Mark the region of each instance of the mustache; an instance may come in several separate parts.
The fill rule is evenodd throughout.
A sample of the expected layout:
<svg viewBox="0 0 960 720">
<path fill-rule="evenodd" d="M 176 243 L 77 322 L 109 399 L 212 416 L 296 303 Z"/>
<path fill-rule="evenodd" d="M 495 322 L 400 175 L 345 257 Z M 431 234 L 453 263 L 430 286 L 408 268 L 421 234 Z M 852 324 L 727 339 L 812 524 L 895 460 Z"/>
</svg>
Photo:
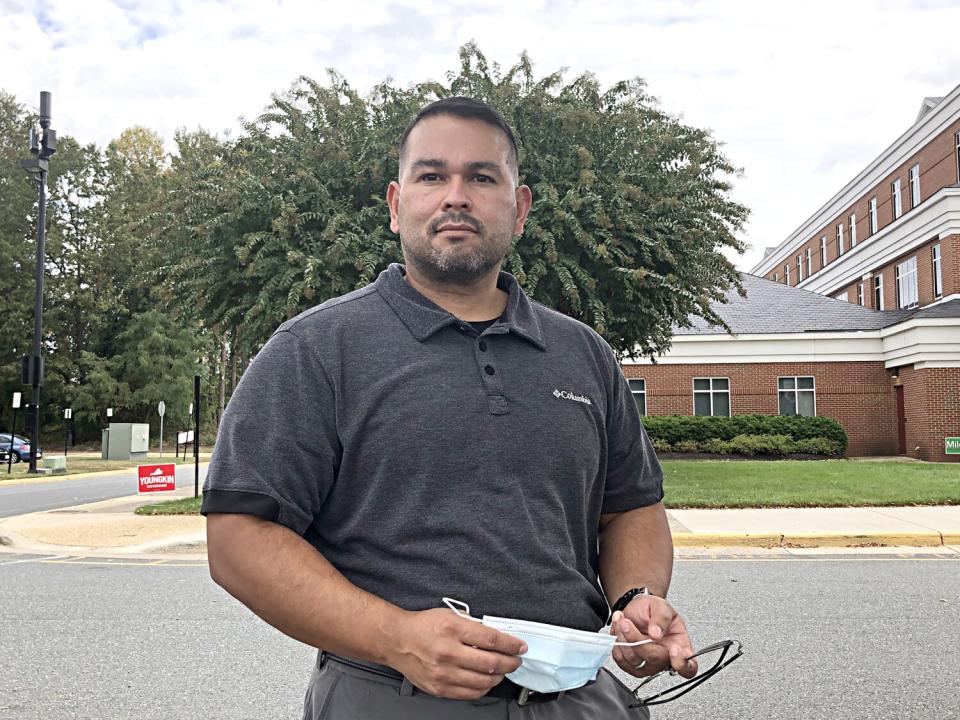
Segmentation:
<svg viewBox="0 0 960 720">
<path fill-rule="evenodd" d="M 466 213 L 447 213 L 430 222 L 429 229 L 432 234 L 436 234 L 443 225 L 451 224 L 458 225 L 465 225 L 471 228 L 475 232 L 480 233 L 483 227 L 483 223 Z"/>
</svg>

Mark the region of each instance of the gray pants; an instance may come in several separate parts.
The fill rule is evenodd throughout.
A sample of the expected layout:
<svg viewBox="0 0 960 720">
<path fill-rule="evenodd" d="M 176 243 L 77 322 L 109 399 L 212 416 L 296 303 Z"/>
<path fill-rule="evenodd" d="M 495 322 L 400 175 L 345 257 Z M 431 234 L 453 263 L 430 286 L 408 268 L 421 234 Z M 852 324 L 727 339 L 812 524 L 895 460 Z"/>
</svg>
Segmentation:
<svg viewBox="0 0 960 720">
<path fill-rule="evenodd" d="M 408 681 L 394 680 L 324 658 L 317 661 L 305 698 L 304 720 L 583 720 L 597 718 L 605 720 L 649 720 L 649 711 L 645 708 L 628 708 L 636 700 L 629 689 L 605 669 L 601 669 L 596 682 L 566 693 L 563 697 L 547 702 L 518 705 L 517 701 L 498 698 L 484 698 L 474 701 L 462 701 L 438 698 L 415 689 Z"/>
</svg>

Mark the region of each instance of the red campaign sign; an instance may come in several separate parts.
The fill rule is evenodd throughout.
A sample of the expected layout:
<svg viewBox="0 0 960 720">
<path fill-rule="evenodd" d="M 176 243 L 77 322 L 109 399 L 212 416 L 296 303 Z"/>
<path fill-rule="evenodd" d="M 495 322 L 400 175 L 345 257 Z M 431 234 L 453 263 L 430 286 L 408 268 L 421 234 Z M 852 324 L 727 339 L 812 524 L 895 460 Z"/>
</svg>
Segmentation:
<svg viewBox="0 0 960 720">
<path fill-rule="evenodd" d="M 140 493 L 165 491 L 172 491 L 176 489 L 175 464 L 162 464 L 158 465 L 142 465 L 138 466 L 139 485 L 138 490 Z"/>
</svg>

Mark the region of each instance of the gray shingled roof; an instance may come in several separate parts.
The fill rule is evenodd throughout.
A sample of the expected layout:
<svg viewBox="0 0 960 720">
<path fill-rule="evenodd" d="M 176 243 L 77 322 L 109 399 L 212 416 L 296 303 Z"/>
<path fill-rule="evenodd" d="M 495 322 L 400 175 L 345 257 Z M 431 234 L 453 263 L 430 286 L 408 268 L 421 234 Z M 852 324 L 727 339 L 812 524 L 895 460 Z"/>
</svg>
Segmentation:
<svg viewBox="0 0 960 720">
<path fill-rule="evenodd" d="M 913 315 L 924 317 L 960 317 L 960 301 L 952 301 L 920 310 L 878 311 L 757 276 L 743 273 L 741 279 L 748 296 L 744 299 L 732 288 L 727 294 L 727 303 L 713 303 L 713 309 L 730 327 L 734 334 L 791 333 L 834 331 L 852 331 L 875 330 L 895 324 Z M 674 335 L 706 335 L 727 333 L 721 326 L 709 326 L 702 318 L 690 317 L 691 328 L 674 327 Z M 953 312 L 947 315 L 923 314 L 929 312 Z"/>
</svg>

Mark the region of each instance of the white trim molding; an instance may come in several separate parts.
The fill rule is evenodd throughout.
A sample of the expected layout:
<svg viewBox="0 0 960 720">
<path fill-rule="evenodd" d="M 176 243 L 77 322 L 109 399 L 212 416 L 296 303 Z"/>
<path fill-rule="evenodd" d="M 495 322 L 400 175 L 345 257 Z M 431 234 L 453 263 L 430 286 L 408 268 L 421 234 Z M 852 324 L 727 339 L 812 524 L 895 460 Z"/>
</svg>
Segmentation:
<svg viewBox="0 0 960 720">
<path fill-rule="evenodd" d="M 912 364 L 916 369 L 950 367 L 960 367 L 960 318 L 914 318 L 882 330 L 866 331 L 799 333 L 684 335 L 674 336 L 671 349 L 656 359 L 656 364 L 671 365 L 699 365 L 724 364 L 858 362 L 883 362 L 886 369 Z M 648 357 L 622 361 L 623 365 L 652 365 Z"/>
<path fill-rule="evenodd" d="M 827 295 L 854 282 L 862 276 L 887 264 L 932 240 L 954 234 L 960 234 L 960 187 L 948 187 L 940 190 L 915 210 L 907 213 L 846 253 L 842 260 L 833 262 L 804 280 L 797 287 Z"/>
</svg>

